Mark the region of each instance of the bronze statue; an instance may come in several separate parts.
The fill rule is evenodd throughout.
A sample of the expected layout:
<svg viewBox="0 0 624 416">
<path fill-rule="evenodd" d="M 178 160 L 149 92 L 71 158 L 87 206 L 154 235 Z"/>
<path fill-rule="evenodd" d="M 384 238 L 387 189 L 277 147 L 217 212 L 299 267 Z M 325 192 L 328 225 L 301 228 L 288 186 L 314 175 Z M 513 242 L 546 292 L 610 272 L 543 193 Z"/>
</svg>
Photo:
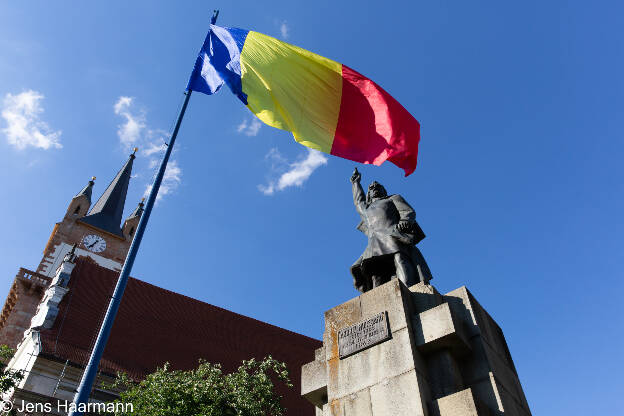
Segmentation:
<svg viewBox="0 0 624 416">
<path fill-rule="evenodd" d="M 360 184 L 361 176 L 356 167 L 351 178 L 354 202 L 361 221 L 357 228 L 368 236 L 368 244 L 364 252 L 360 257 L 351 267 L 355 288 L 363 293 L 387 282 L 392 278 L 398 278 L 408 287 L 419 282 L 427 283 L 433 277 L 420 251 L 415 245 L 426 237 L 415 219 L 415 210 L 399 195 L 388 195 L 384 187 L 375 181 L 370 184 L 366 196 Z"/>
</svg>

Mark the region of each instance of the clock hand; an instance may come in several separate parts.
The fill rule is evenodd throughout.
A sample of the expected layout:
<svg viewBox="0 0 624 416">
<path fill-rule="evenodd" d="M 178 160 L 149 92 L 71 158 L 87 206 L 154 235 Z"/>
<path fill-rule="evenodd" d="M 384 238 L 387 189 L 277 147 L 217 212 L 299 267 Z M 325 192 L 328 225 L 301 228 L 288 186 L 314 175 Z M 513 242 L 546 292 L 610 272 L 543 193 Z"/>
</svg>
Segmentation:
<svg viewBox="0 0 624 416">
<path fill-rule="evenodd" d="M 97 244 L 98 241 L 96 239 L 96 241 L 91 244 L 86 247 L 90 249 L 91 248 L 96 244 Z"/>
</svg>

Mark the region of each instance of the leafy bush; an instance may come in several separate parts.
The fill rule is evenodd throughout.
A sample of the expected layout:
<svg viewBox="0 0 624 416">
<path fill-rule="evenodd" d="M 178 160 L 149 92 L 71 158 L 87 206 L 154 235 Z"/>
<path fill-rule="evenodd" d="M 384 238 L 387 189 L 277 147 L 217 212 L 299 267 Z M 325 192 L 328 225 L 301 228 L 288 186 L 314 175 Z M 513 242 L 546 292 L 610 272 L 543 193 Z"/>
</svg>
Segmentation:
<svg viewBox="0 0 624 416">
<path fill-rule="evenodd" d="M 16 351 L 6 345 L 0 345 L 0 396 L 17 386 L 18 383 L 24 378 L 24 374 L 22 370 L 11 370 L 6 368 L 8 363 Z"/>
<path fill-rule="evenodd" d="M 125 375 L 119 375 L 114 387 L 125 389 L 117 402 L 124 403 L 132 403 L 134 412 L 116 412 L 115 416 L 160 416 L 164 415 L 173 416 L 282 416 L 285 410 L 280 403 L 281 398 L 274 390 L 273 379 L 280 380 L 292 388 L 285 365 L 270 356 L 261 361 L 253 359 L 246 361 L 235 371 L 225 375 L 220 365 L 201 361 L 196 369 L 187 371 L 171 371 L 167 363 L 138 384 L 134 383 Z"/>
</svg>

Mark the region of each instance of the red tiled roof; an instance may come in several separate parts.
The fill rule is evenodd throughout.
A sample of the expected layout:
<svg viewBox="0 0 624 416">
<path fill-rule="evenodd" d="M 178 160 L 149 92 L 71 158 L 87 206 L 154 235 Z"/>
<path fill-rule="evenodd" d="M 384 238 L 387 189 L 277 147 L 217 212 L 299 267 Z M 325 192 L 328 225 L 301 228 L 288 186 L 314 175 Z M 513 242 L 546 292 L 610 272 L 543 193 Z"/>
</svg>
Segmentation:
<svg viewBox="0 0 624 416">
<path fill-rule="evenodd" d="M 261 359 L 269 355 L 287 364 L 294 387 L 288 390 L 277 388 L 284 398 L 283 403 L 291 415 L 313 415 L 313 407 L 300 396 L 301 365 L 314 360 L 314 350 L 322 345 L 320 341 L 166 290 L 134 278 L 130 278 L 100 366 L 100 371 L 114 374 L 120 370 L 138 380 L 169 361 L 174 369 L 196 368 L 200 357 L 214 363 L 221 363 L 226 372 L 236 369 L 242 361 L 253 357 Z M 70 280 L 68 292 L 59 306 L 59 312 L 52 329 L 41 329 L 42 353 L 62 360 L 85 366 L 119 274 L 79 257 Z"/>
</svg>

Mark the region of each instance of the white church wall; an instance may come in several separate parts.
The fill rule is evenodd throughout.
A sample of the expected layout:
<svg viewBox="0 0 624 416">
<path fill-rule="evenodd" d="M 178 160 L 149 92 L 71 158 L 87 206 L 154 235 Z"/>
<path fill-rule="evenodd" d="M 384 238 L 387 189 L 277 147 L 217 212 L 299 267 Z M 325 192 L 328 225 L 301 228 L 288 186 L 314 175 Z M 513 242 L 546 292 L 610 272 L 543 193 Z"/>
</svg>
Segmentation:
<svg viewBox="0 0 624 416">
<path fill-rule="evenodd" d="M 54 247 L 54 250 L 50 256 L 42 274 L 52 277 L 62 262 L 64 257 L 72 249 L 72 245 L 65 243 L 60 243 Z M 112 260 L 103 257 L 86 250 L 77 247 L 75 253 L 79 256 L 83 256 L 91 258 L 100 266 L 116 271 L 120 271 L 122 266 L 121 264 Z"/>
</svg>

